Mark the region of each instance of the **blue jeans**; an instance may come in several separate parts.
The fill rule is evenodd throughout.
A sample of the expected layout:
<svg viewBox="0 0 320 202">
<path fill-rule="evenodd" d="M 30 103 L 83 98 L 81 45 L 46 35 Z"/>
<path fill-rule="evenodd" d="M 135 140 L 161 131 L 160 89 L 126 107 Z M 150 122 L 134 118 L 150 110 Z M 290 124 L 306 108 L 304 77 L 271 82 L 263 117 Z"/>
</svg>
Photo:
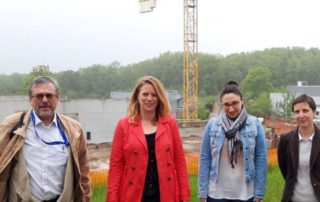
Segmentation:
<svg viewBox="0 0 320 202">
<path fill-rule="evenodd" d="M 254 198 L 253 197 L 247 200 L 239 200 L 225 199 L 215 199 L 208 196 L 207 198 L 207 202 L 253 202 Z"/>
</svg>

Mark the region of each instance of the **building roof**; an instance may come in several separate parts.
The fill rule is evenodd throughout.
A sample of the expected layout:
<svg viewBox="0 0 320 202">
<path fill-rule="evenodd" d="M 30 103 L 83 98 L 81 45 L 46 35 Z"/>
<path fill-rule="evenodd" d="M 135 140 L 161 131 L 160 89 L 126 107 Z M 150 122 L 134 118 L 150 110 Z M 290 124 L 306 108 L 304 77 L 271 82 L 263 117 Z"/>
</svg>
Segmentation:
<svg viewBox="0 0 320 202">
<path fill-rule="evenodd" d="M 306 94 L 312 97 L 320 97 L 320 86 L 311 85 L 299 86 L 293 85 L 289 85 L 287 88 L 290 92 L 296 95 L 305 94 Z"/>
</svg>

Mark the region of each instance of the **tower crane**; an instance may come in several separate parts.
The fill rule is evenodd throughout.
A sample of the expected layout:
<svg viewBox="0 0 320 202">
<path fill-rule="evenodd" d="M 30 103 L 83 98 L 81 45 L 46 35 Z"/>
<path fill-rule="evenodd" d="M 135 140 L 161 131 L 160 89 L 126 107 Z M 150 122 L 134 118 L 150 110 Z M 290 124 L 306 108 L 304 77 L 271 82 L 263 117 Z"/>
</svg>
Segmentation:
<svg viewBox="0 0 320 202">
<path fill-rule="evenodd" d="M 198 0 L 184 0 L 184 40 L 183 63 L 183 95 L 184 99 L 183 106 L 183 119 L 186 120 L 198 119 Z M 140 12 L 142 13 L 147 12 L 151 12 L 156 6 L 156 0 L 139 0 Z"/>
</svg>

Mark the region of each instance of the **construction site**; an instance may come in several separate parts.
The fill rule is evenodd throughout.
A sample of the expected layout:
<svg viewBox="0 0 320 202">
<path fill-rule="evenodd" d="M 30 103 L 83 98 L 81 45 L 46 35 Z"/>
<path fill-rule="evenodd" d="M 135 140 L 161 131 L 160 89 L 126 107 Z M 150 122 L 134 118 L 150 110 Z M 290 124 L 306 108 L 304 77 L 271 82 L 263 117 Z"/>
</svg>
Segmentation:
<svg viewBox="0 0 320 202">
<path fill-rule="evenodd" d="M 192 120 L 188 121 L 182 120 L 178 120 L 180 134 L 183 141 L 183 146 L 186 153 L 200 153 L 200 148 L 201 140 L 207 121 L 199 121 Z M 288 119 L 266 116 L 268 117 L 264 117 L 262 123 L 265 129 L 265 139 L 268 149 L 276 149 L 277 147 L 280 136 L 293 130 L 297 127 L 296 121 L 292 119 Z M 112 142 L 106 142 L 98 144 L 88 144 L 89 149 L 90 165 L 91 169 L 108 169 L 109 165 L 108 161 L 109 161 L 110 154 Z M 210 114 L 213 116 L 217 115 L 218 111 L 214 111 Z M 196 158 L 195 161 L 199 160 L 198 159 L 198 155 L 192 155 Z"/>
<path fill-rule="evenodd" d="M 181 8 L 176 8 L 183 10 L 183 16 L 180 17 L 183 22 L 183 34 L 181 38 L 183 57 L 181 61 L 179 59 L 181 74 L 176 76 L 184 79 L 178 82 L 179 88 L 174 87 L 175 90 L 166 90 L 166 94 L 171 107 L 170 113 L 176 118 L 180 135 L 182 140 L 187 166 L 188 175 L 192 177 L 197 177 L 199 169 L 199 158 L 202 138 L 206 125 L 211 118 L 218 116 L 223 107 L 229 109 L 232 105 L 232 109 L 239 104 L 246 99 L 241 95 L 239 101 L 227 102 L 222 105 L 215 91 L 205 92 L 200 92 L 202 101 L 210 96 L 214 96 L 212 110 L 208 110 L 209 117 L 205 120 L 200 120 L 199 115 L 199 109 L 203 104 L 199 102 L 199 79 L 205 81 L 205 77 L 199 78 L 199 57 L 198 0 L 179 0 L 181 3 Z M 128 105 L 132 94 L 131 90 L 113 91 L 110 90 L 105 97 L 98 99 L 96 97 L 88 99 L 84 98 L 69 99 L 66 97 L 61 97 L 57 108 L 57 112 L 67 115 L 78 121 L 81 125 L 86 137 L 88 150 L 90 173 L 89 172 L 93 190 L 104 197 L 105 193 L 101 194 L 99 188 L 103 187 L 104 192 L 107 188 L 107 183 L 110 157 L 114 132 L 118 120 L 127 114 Z M 294 119 L 269 116 L 259 117 L 265 131 L 265 141 L 268 153 L 268 171 L 276 167 L 278 170 L 277 148 L 281 135 L 285 134 L 297 128 L 297 123 Z M 0 120 L 15 112 L 31 110 L 28 96 L 16 96 L 0 96 Z M 312 93 L 315 92 L 320 92 L 320 86 L 309 86 L 306 81 L 298 81 L 297 86 L 289 86 L 288 90 L 295 93 L 295 96 L 302 93 L 306 93 L 315 98 L 316 105 L 320 107 L 320 95 Z M 156 9 L 156 0 L 138 0 L 139 8 L 136 12 L 140 12 L 142 16 L 154 11 Z M 285 99 L 282 93 L 277 93 L 262 91 L 267 93 L 270 98 L 271 114 L 276 106 Z M 223 79 L 215 75 L 218 71 L 214 70 L 210 77 L 223 83 Z M 280 193 L 282 184 L 275 180 L 274 184 Z M 147 36 L 150 27 L 146 22 L 143 28 Z M 207 82 L 209 90 L 213 87 L 218 89 L 219 84 L 211 85 L 211 82 Z M 239 66 L 225 62 L 225 67 L 234 65 L 236 70 Z M 229 74 L 225 73 L 227 79 L 233 79 Z M 126 89 L 131 89 L 130 88 L 116 88 L 111 90 Z M 140 47 L 135 47 L 135 51 L 138 52 Z M 230 121 L 232 125 L 236 118 Z M 244 106 L 250 108 L 246 102 Z M 128 33 L 123 33 L 126 38 Z M 243 123 L 245 123 L 246 118 L 245 116 Z M 250 16 L 251 20 L 255 16 Z M 224 21 L 222 17 L 219 21 Z M 129 74 L 127 79 L 131 79 Z M 162 43 L 168 43 L 163 40 Z M 225 25 L 230 26 L 226 22 Z M 294 79 L 302 79 L 298 77 Z M 237 89 L 241 88 L 237 85 Z"/>
</svg>

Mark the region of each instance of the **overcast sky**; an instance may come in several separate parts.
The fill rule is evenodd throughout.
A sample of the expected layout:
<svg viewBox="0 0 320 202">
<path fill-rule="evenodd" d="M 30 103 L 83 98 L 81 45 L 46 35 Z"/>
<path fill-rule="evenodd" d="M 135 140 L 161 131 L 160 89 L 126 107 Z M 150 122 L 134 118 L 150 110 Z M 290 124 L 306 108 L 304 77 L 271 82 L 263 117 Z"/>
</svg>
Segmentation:
<svg viewBox="0 0 320 202">
<path fill-rule="evenodd" d="M 134 63 L 159 56 L 159 54 L 168 51 L 183 51 L 183 0 L 157 0 L 157 6 L 153 12 L 140 14 L 138 0 L 0 0 L 0 74 L 23 73 L 29 73 L 35 65 L 49 65 L 51 71 L 56 72 L 67 70 L 76 70 L 96 64 L 109 64 L 114 61 L 118 61 L 123 65 Z M 320 0 L 198 0 L 199 24 L 199 52 L 225 55 L 274 47 L 288 47 L 299 46 L 307 48 L 314 47 L 320 47 Z"/>
</svg>

